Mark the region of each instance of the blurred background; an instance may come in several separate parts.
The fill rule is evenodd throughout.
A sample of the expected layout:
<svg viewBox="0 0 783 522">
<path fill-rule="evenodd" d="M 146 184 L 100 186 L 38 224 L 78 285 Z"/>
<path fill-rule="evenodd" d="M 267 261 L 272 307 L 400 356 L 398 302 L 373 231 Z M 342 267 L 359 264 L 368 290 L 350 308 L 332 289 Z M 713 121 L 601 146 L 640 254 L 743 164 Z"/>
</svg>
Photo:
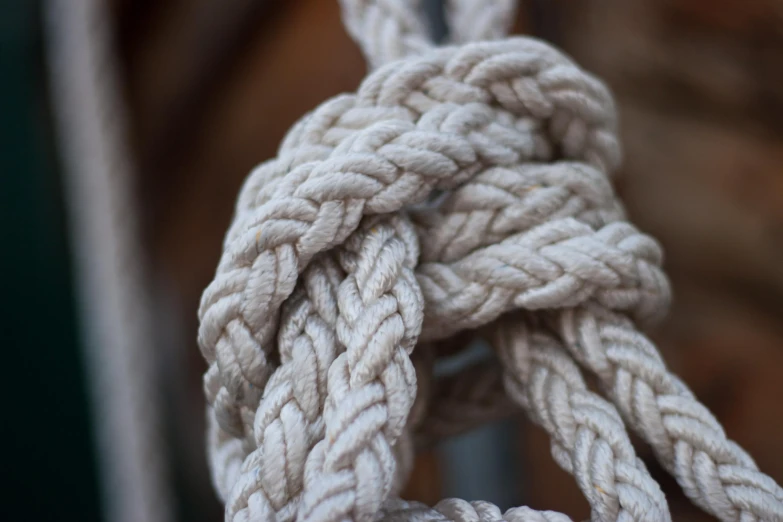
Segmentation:
<svg viewBox="0 0 783 522">
<path fill-rule="evenodd" d="M 779 0 L 521 0 L 515 31 L 552 41 L 608 83 L 619 101 L 625 161 L 616 185 L 635 224 L 662 241 L 676 298 L 668 320 L 653 333 L 670 367 L 684 379 L 767 474 L 783 482 L 783 3 Z M 205 458 L 202 374 L 206 367 L 196 344 L 196 311 L 201 292 L 213 276 L 239 185 L 252 167 L 272 155 L 286 130 L 301 115 L 332 95 L 354 90 L 366 72 L 363 58 L 340 24 L 337 0 L 104 0 L 101 4 L 120 106 L 122 166 L 110 174 L 123 174 L 133 208 L 135 251 L 125 262 L 147 285 L 141 301 L 148 316 L 148 383 L 161 423 L 160 453 L 153 457 L 171 494 L 166 497 L 171 520 L 220 521 L 223 512 L 212 490 Z M 83 260 L 103 255 L 102 243 L 80 239 L 81 207 L 93 199 L 69 178 L 68 139 L 58 108 L 68 98 L 53 74 L 53 27 L 44 2 L 3 0 L 0 12 L 0 226 L 2 230 L 2 341 L 10 358 L 5 361 L 4 495 L 14 521 L 77 517 L 81 520 L 107 520 L 106 453 L 99 425 L 109 408 L 95 376 L 101 365 L 92 310 L 102 311 L 101 293 Z M 590 512 L 573 480 L 553 463 L 545 434 L 520 416 L 421 453 L 406 497 L 431 502 L 448 495 L 557 510 L 583 520 Z M 676 520 L 709 520 L 686 500 L 641 443 L 636 449 L 667 493 Z M 128 340 L 141 332 L 130 324 Z"/>
</svg>

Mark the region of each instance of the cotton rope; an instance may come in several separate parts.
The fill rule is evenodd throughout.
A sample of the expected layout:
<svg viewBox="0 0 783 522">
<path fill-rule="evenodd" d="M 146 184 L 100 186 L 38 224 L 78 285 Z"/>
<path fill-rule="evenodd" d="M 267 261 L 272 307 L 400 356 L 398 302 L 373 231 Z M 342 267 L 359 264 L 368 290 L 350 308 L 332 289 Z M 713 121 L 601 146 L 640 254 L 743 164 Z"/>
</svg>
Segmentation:
<svg viewBox="0 0 783 522">
<path fill-rule="evenodd" d="M 138 215 L 131 188 L 132 165 L 125 135 L 127 121 L 119 89 L 106 2 L 98 0 L 50 0 L 46 2 L 47 46 L 53 104 L 64 165 L 64 185 L 74 249 L 74 262 L 91 397 L 94 410 L 94 423 L 99 454 L 99 480 L 104 498 L 102 507 L 105 519 L 116 522 L 164 522 L 172 518 L 171 491 L 166 479 L 165 451 L 161 431 L 161 402 L 156 386 L 155 358 L 150 303 L 138 235 Z"/>
<path fill-rule="evenodd" d="M 463 0 L 448 2 L 452 46 L 434 47 L 416 2 L 403 0 L 342 0 L 344 23 L 373 68 L 356 93 L 332 98 L 301 119 L 285 137 L 276 157 L 254 169 L 242 187 L 214 281 L 205 289 L 200 308 L 199 344 L 210 366 L 205 376 L 213 479 L 229 521 L 274 520 L 319 522 L 387 520 L 442 521 L 564 521 L 565 515 L 516 507 L 504 513 L 490 503 L 448 499 L 431 508 L 397 498 L 410 467 L 416 432 L 445 435 L 475 424 L 454 422 L 454 412 L 432 403 L 479 404 L 462 410 L 467 416 L 491 396 L 514 402 L 550 435 L 553 458 L 577 480 L 596 521 L 670 521 L 664 494 L 636 456 L 625 426 L 637 432 L 694 503 L 723 521 L 783 520 L 783 490 L 724 434 L 717 421 L 666 367 L 652 343 L 636 327 L 660 320 L 670 300 L 659 244 L 629 224 L 608 180 L 620 161 L 614 102 L 606 87 L 550 46 L 531 38 L 504 38 L 515 2 Z M 502 370 L 475 380 L 479 392 L 471 394 L 457 375 L 445 385 L 432 382 L 432 362 L 444 340 L 466 330 L 476 330 L 495 348 Z M 611 403 L 588 389 L 579 366 L 596 375 Z"/>
</svg>

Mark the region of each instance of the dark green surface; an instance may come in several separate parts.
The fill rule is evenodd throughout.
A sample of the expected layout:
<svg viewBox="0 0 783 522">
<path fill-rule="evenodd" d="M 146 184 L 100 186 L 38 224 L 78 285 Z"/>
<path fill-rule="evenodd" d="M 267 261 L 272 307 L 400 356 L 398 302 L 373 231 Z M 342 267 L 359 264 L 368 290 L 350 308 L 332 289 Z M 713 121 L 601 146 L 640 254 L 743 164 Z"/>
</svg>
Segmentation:
<svg viewBox="0 0 783 522">
<path fill-rule="evenodd" d="M 100 520 L 100 506 L 83 369 L 76 325 L 71 272 L 62 199 L 47 96 L 39 2 L 20 0 L 0 0 L 0 239 L 2 246 L 0 252 L 0 337 L 7 358 L 3 358 L 5 410 L 2 414 L 4 459 L 3 520 Z"/>
</svg>

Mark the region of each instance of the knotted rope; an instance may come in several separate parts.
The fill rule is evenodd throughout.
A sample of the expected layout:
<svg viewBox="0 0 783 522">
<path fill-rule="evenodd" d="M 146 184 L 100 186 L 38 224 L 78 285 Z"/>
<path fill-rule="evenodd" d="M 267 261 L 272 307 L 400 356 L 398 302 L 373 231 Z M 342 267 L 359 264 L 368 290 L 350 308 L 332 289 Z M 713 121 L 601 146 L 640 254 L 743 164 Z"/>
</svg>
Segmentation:
<svg viewBox="0 0 783 522">
<path fill-rule="evenodd" d="M 695 503 L 722 520 L 783 520 L 783 490 L 722 432 L 720 425 L 665 366 L 654 347 L 635 327 L 661 318 L 670 296 L 659 244 L 627 223 L 607 177 L 620 163 L 614 104 L 607 88 L 548 45 L 526 37 L 476 43 L 473 39 L 503 37 L 515 3 L 508 0 L 481 3 L 464 0 L 449 3 L 452 38 L 459 46 L 435 47 L 426 35 L 416 2 L 401 0 L 343 0 L 344 23 L 375 68 L 354 94 L 334 97 L 300 120 L 284 139 L 277 156 L 254 169 L 242 188 L 216 276 L 201 298 L 199 343 L 210 366 L 205 376 L 213 480 L 226 505 L 226 520 L 346 520 L 561 521 L 565 516 L 518 507 L 503 514 L 489 503 L 446 500 L 431 508 L 395 498 L 410 468 L 415 433 L 442 435 L 470 424 L 429 417 L 440 411 L 431 400 L 471 402 L 505 395 L 551 435 L 553 458 L 573 476 L 591 505 L 593 520 L 670 520 L 665 497 L 636 455 L 624 427 L 624 421 L 641 435 Z M 474 379 L 480 391 L 468 394 L 457 377 L 447 386 L 430 385 L 431 359 L 438 356 L 440 341 L 466 329 L 478 329 L 497 351 L 503 374 Z M 612 404 L 588 390 L 576 362 L 598 376 Z"/>
</svg>

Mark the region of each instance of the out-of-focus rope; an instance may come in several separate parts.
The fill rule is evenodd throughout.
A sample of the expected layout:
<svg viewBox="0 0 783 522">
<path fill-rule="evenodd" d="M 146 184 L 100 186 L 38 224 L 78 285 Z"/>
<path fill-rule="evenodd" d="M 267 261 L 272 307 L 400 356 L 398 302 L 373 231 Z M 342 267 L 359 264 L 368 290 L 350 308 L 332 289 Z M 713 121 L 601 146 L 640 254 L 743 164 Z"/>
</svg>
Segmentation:
<svg viewBox="0 0 783 522">
<path fill-rule="evenodd" d="M 81 320 L 99 450 L 100 480 L 103 489 L 106 519 L 115 522 L 164 522 L 172 519 L 170 491 L 166 478 L 166 461 L 161 432 L 161 399 L 156 382 L 154 345 L 148 283 L 145 278 L 144 259 L 138 240 L 138 215 L 132 192 L 132 163 L 126 144 L 126 117 L 119 89 L 106 2 L 98 0 L 49 0 L 45 2 L 51 90 L 65 170 L 65 185 L 81 311 Z M 52 435 L 55 445 L 57 433 L 53 426 Z"/>
</svg>

